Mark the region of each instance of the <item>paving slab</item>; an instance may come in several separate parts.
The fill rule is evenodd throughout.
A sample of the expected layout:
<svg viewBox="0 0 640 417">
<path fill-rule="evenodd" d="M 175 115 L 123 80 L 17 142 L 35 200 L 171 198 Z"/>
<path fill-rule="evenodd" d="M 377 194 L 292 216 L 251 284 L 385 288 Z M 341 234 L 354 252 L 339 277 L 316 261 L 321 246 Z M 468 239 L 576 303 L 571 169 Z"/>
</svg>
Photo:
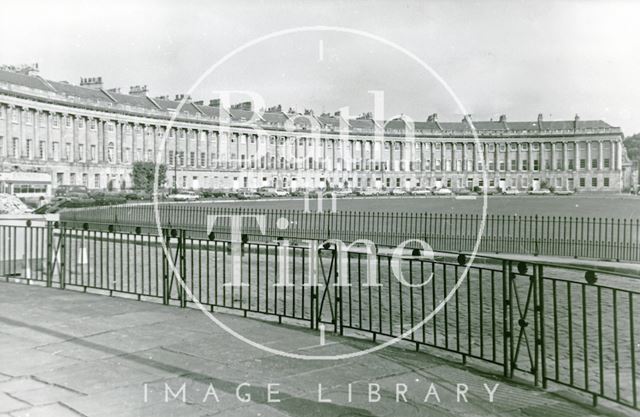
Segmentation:
<svg viewBox="0 0 640 417">
<path fill-rule="evenodd" d="M 399 416 L 500 416 L 601 415 L 618 416 L 631 415 L 630 410 L 588 406 L 551 390 L 543 391 L 525 382 L 503 379 L 500 369 L 461 365 L 459 355 L 438 355 L 414 351 L 406 346 L 397 346 L 366 355 L 338 361 L 318 360 L 301 361 L 256 348 L 236 339 L 209 321 L 200 311 L 93 294 L 0 282 L 0 416 L 196 416 Z M 376 345 L 371 341 L 326 334 L 324 344 L 320 344 L 319 333 L 304 327 L 216 312 L 217 317 L 234 330 L 271 348 L 299 354 L 324 355 L 353 353 Z M 460 383 L 469 385 L 465 400 L 460 402 L 457 390 Z M 483 385 L 499 385 L 492 403 Z M 425 399 L 432 383 L 436 386 L 439 401 L 432 395 Z"/>
</svg>

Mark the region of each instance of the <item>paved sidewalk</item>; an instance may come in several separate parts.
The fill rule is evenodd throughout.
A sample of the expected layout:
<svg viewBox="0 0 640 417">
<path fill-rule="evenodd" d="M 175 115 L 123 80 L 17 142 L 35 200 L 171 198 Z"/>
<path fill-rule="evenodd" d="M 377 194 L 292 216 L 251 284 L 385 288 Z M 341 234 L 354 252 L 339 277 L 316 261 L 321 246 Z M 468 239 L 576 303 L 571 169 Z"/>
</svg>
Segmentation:
<svg viewBox="0 0 640 417">
<path fill-rule="evenodd" d="M 361 357 L 338 361 L 305 361 L 289 359 L 259 350 L 237 340 L 212 323 L 199 311 L 125 299 L 9 283 L 0 283 L 0 416 L 181 416 L 395 416 L 556 416 L 621 415 L 621 411 L 589 406 L 588 400 L 566 391 L 551 392 L 534 389 L 528 384 L 500 379 L 497 369 L 481 371 L 477 363 L 467 367 L 450 360 L 398 348 L 389 348 Z M 221 320 L 236 331 L 270 347 L 293 352 L 323 355 L 358 351 L 373 345 L 366 341 L 328 335 L 324 345 L 320 347 L 318 332 L 296 327 L 216 313 Z M 466 400 L 457 397 L 458 384 L 467 384 Z M 498 384 L 492 403 L 484 383 L 491 390 Z"/>
</svg>

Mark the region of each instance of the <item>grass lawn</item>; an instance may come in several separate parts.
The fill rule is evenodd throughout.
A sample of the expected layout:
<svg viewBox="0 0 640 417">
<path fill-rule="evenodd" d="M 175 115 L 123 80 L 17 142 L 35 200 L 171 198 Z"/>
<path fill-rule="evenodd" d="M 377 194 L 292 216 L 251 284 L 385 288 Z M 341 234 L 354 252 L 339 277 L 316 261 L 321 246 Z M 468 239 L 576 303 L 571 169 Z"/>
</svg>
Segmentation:
<svg viewBox="0 0 640 417">
<path fill-rule="evenodd" d="M 501 214 L 527 216 L 531 215 L 600 217 L 615 218 L 640 218 L 640 196 L 622 195 L 583 194 L 570 196 L 488 196 L 487 201 L 487 214 Z M 451 213 L 482 214 L 483 198 L 469 199 L 458 199 L 446 196 L 442 197 L 430 196 L 428 197 L 391 197 L 341 198 L 337 200 L 337 211 L 345 211 L 429 213 Z M 304 209 L 304 199 L 283 199 L 275 200 L 227 201 L 197 203 L 202 205 L 281 209 Z M 331 201 L 325 200 L 322 207 L 326 210 L 330 208 Z M 315 211 L 316 201 L 310 199 L 310 209 Z M 190 205 L 194 203 L 184 203 Z"/>
</svg>

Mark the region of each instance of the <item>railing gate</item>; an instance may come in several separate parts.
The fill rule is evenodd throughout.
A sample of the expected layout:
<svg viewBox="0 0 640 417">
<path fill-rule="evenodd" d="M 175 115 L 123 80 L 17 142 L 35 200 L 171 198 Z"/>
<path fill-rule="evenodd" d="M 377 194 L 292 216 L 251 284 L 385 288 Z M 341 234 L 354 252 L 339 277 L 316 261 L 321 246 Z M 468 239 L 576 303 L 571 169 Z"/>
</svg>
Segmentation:
<svg viewBox="0 0 640 417">
<path fill-rule="evenodd" d="M 313 319 L 314 323 L 313 328 L 318 329 L 320 324 L 325 323 L 329 323 L 334 325 L 334 333 L 339 331 L 338 324 L 338 298 L 337 293 L 338 287 L 334 285 L 337 281 L 337 268 L 338 264 L 336 247 L 332 244 L 326 244 L 317 250 L 317 262 L 318 266 L 315 270 L 317 275 L 316 285 L 312 287 L 312 292 L 313 304 L 315 313 Z"/>
<path fill-rule="evenodd" d="M 532 374 L 534 378 L 534 384 L 538 385 L 541 381 L 542 369 L 541 363 L 544 359 L 542 349 L 542 334 L 544 326 L 540 282 L 538 275 L 540 270 L 534 267 L 530 274 L 527 263 L 517 262 L 516 271 L 513 270 L 513 261 L 508 261 L 508 293 L 506 303 L 508 307 L 508 327 L 504 336 L 508 341 L 508 352 L 505 352 L 505 361 L 508 357 L 508 375 L 513 377 L 514 371 L 517 370 Z"/>
<path fill-rule="evenodd" d="M 163 261 L 162 265 L 163 277 L 163 304 L 168 305 L 172 297 L 172 293 L 175 286 L 176 295 L 179 301 L 180 307 L 186 307 L 186 292 L 183 286 L 179 283 L 175 272 L 178 271 L 182 280 L 186 285 L 186 279 L 185 275 L 186 269 L 186 250 L 185 246 L 186 240 L 184 230 L 168 229 L 164 229 L 162 233 L 167 251 L 163 251 Z"/>
</svg>

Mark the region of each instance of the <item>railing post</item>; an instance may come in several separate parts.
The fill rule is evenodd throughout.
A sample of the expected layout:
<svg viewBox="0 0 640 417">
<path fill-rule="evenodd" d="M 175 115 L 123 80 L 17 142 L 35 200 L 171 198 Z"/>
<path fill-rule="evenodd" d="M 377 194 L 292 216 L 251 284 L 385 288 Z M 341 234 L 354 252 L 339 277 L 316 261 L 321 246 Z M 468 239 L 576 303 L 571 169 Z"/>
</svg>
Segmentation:
<svg viewBox="0 0 640 417">
<path fill-rule="evenodd" d="M 52 262 L 53 262 L 53 231 L 51 222 L 47 220 L 47 248 L 46 271 L 46 287 L 52 287 L 53 273 L 55 266 Z"/>
<path fill-rule="evenodd" d="M 543 265 L 538 265 L 537 269 L 538 289 L 539 294 L 538 299 L 539 328 L 540 328 L 538 345 L 540 350 L 540 372 L 542 387 L 547 389 L 546 366 L 545 332 L 544 290 L 544 274 Z"/>
<path fill-rule="evenodd" d="M 511 266 L 510 261 L 504 260 L 502 262 L 502 288 L 503 310 L 502 337 L 503 335 L 503 373 L 505 377 L 510 377 L 510 356 L 509 352 L 510 330 L 509 324 L 510 308 L 509 292 L 510 286 L 510 276 Z"/>
<path fill-rule="evenodd" d="M 163 304 L 168 306 L 169 302 L 169 269 L 170 265 L 168 259 L 167 252 L 170 253 L 170 234 L 168 229 L 163 229 L 163 237 L 165 244 L 165 250 L 162 251 L 162 275 L 162 284 Z"/>
<path fill-rule="evenodd" d="M 179 292 L 180 296 L 180 307 L 185 308 L 187 304 L 186 293 L 187 278 L 186 277 L 186 234 L 184 229 L 180 229 L 179 241 L 177 250 L 180 264 L 180 275 L 178 285 Z"/>
<path fill-rule="evenodd" d="M 341 260 L 341 256 L 337 251 L 343 249 L 338 249 L 338 245 L 335 245 L 334 254 L 336 260 L 333 277 L 334 279 L 334 285 L 337 285 L 337 291 L 335 291 L 336 297 L 336 316 L 337 314 L 336 320 L 337 332 L 341 335 L 343 335 L 343 287 L 342 282 L 350 282 L 350 276 L 344 277 L 338 276 L 342 271 Z M 348 254 L 346 250 L 343 256 L 347 256 L 348 260 Z"/>
<path fill-rule="evenodd" d="M 540 309 L 539 301 L 538 272 L 537 266 L 532 264 L 533 274 L 530 278 L 531 285 L 533 285 L 533 304 L 534 326 L 534 363 L 533 367 L 534 381 L 534 386 L 538 386 L 540 381 L 539 374 L 540 376 L 540 338 L 539 334 L 540 330 L 540 319 L 539 315 Z"/>
<path fill-rule="evenodd" d="M 59 237 L 60 241 L 59 258 L 59 274 L 60 288 L 65 290 L 66 270 L 66 231 L 64 223 L 60 223 L 60 233 Z"/>
</svg>

